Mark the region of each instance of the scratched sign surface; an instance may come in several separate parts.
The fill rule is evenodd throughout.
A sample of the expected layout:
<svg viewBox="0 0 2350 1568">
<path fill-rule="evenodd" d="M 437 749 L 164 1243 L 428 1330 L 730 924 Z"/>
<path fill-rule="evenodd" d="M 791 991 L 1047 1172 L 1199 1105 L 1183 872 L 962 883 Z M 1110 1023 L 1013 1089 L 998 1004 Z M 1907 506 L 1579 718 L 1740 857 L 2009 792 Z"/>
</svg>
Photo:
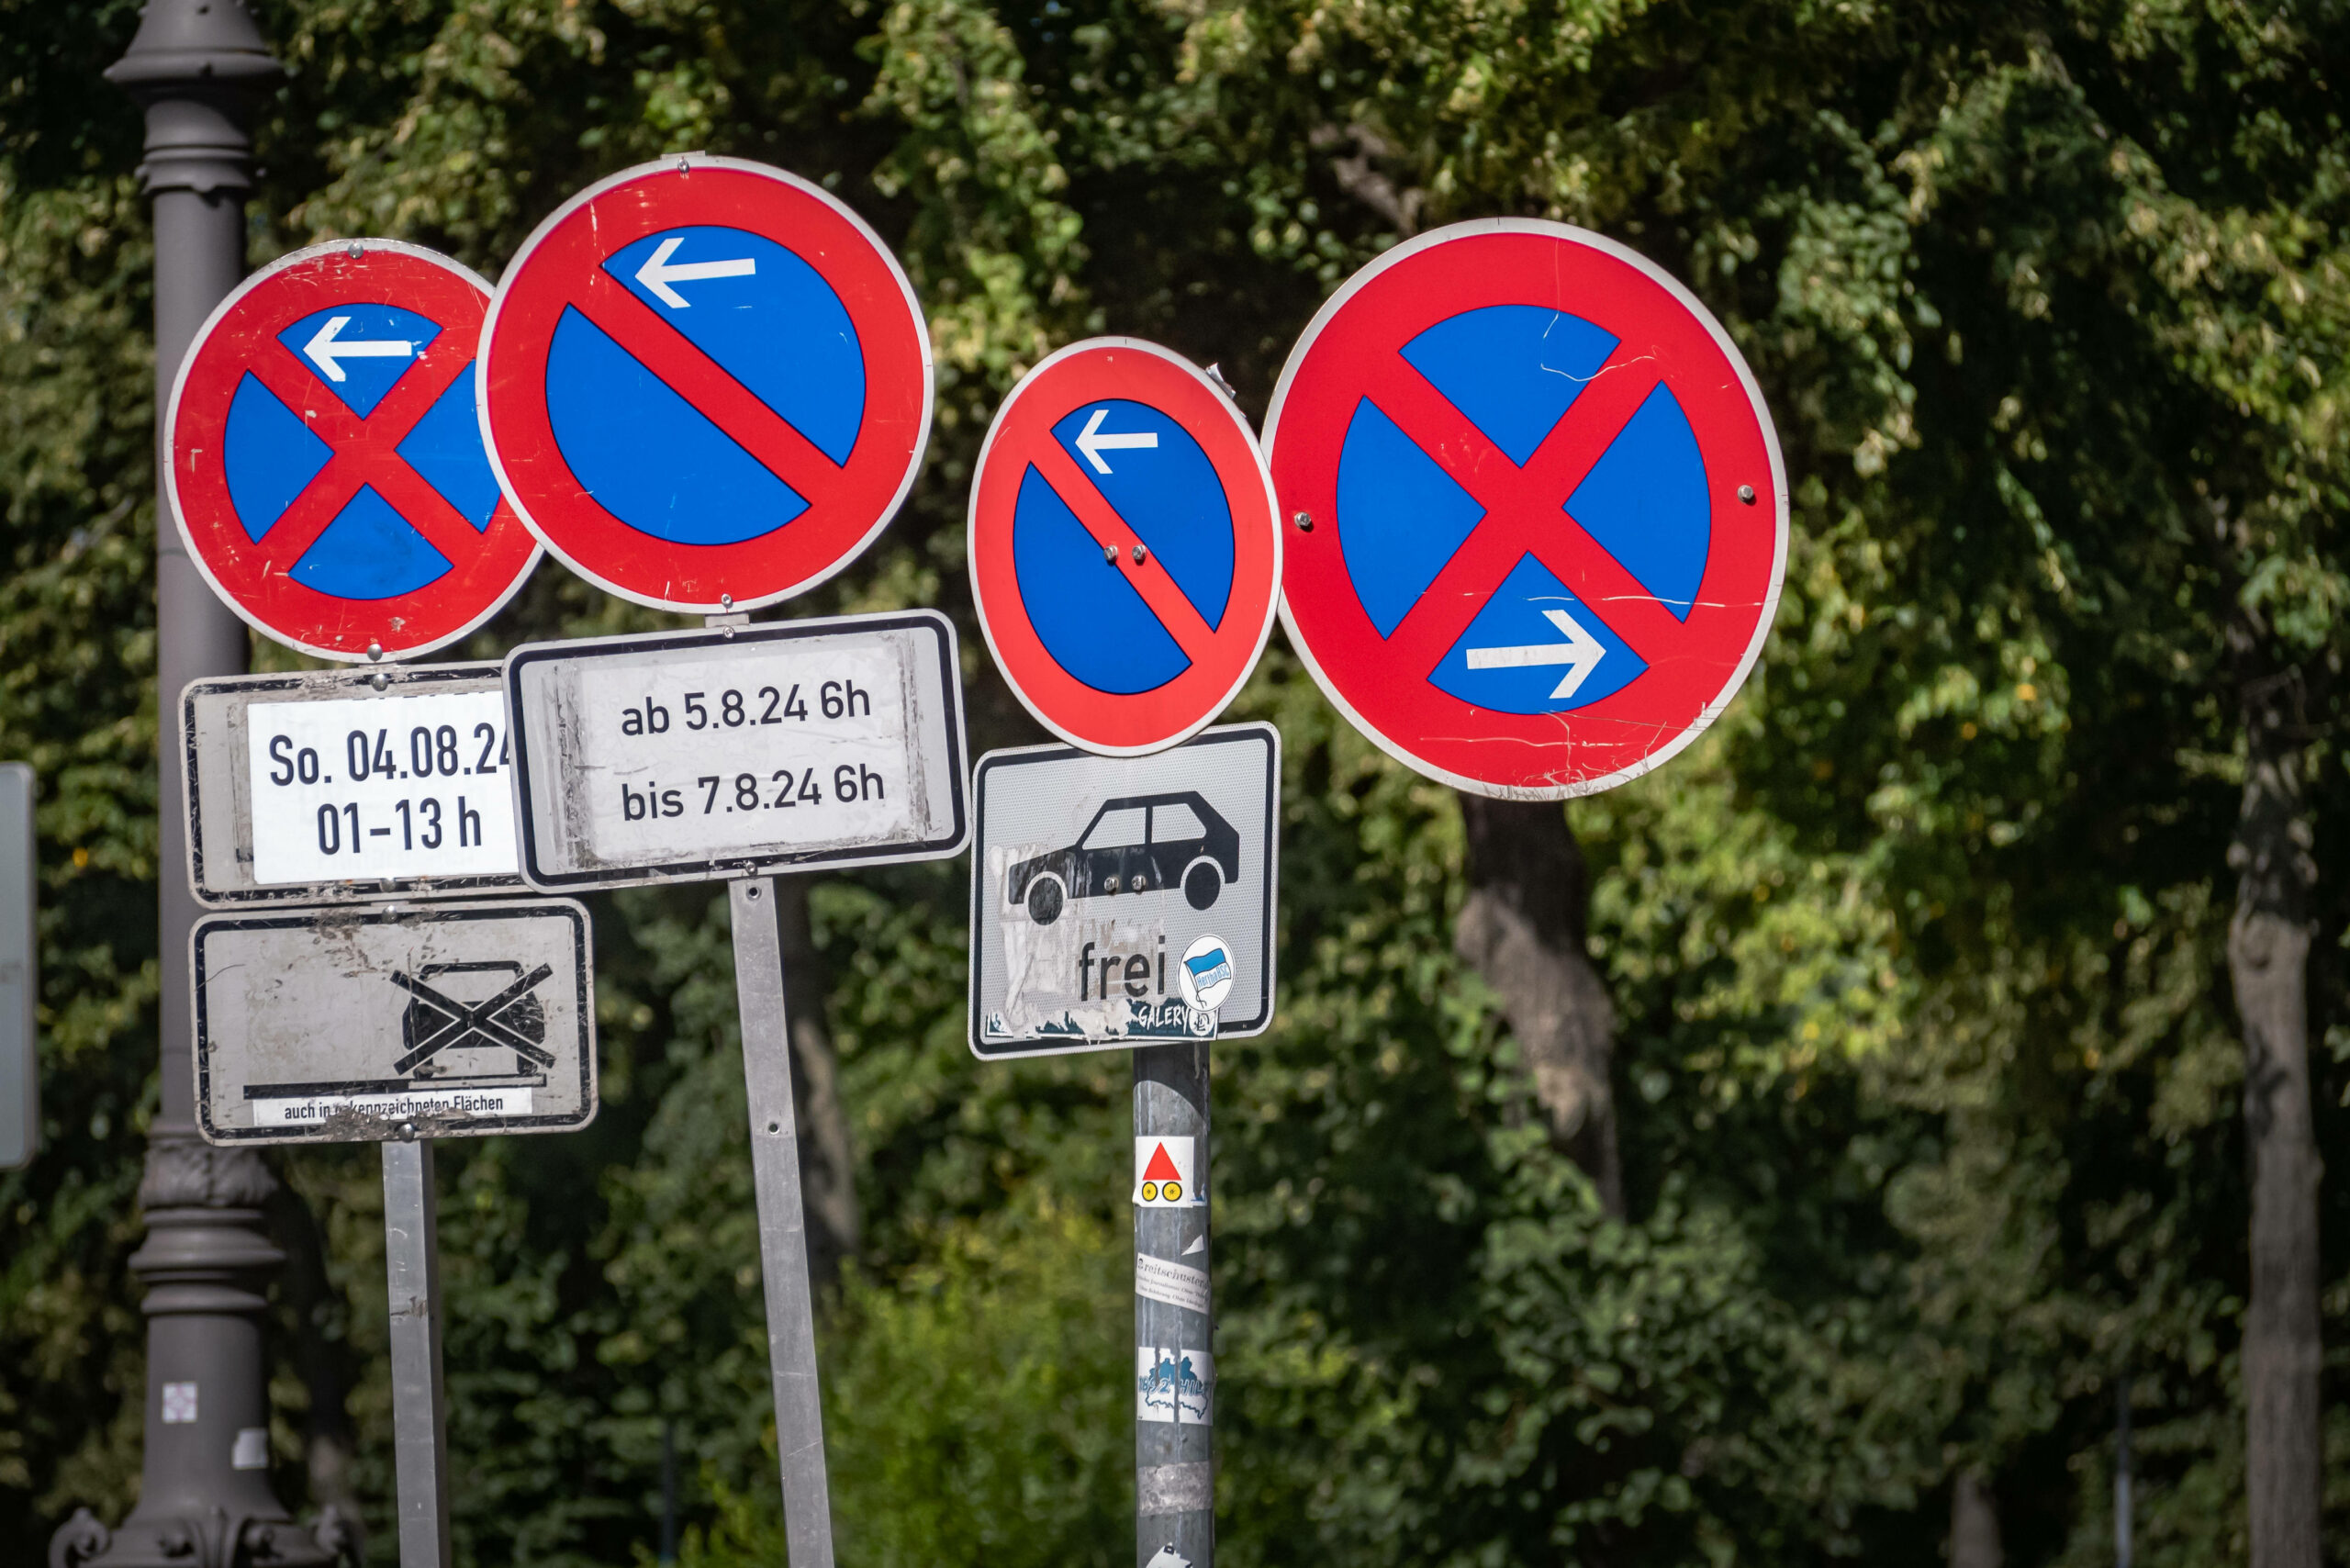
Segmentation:
<svg viewBox="0 0 2350 1568">
<path fill-rule="evenodd" d="M 1459 788 L 1504 798 L 1560 799 L 1610 788 L 1656 767 L 1687 745 L 1723 711 L 1753 664 L 1773 621 L 1787 554 L 1787 484 L 1768 411 L 1738 349 L 1692 294 L 1647 259 L 1602 237 L 1556 223 L 1497 218 L 1438 230 L 1385 252 L 1329 299 L 1292 352 L 1267 416 L 1264 438 L 1288 532 L 1281 612 L 1292 645 L 1336 705 L 1381 746 L 1426 775 Z"/>
<path fill-rule="evenodd" d="M 565 899 L 524 902 L 305 911 L 271 915 L 215 915 L 198 921 L 192 936 L 198 1122 L 212 1142 L 341 1142 L 578 1129 L 592 1120 L 598 1106 L 588 920 L 584 907 Z"/>
<path fill-rule="evenodd" d="M 989 753 L 978 765 L 972 922 L 970 1040 L 976 1055 L 990 1059 L 1262 1033 L 1271 1018 L 1275 960 L 1272 920 L 1278 862 L 1279 733 L 1269 723 L 1209 728 L 1181 745 L 1141 757 L 1104 757 L 1058 745 Z"/>
</svg>

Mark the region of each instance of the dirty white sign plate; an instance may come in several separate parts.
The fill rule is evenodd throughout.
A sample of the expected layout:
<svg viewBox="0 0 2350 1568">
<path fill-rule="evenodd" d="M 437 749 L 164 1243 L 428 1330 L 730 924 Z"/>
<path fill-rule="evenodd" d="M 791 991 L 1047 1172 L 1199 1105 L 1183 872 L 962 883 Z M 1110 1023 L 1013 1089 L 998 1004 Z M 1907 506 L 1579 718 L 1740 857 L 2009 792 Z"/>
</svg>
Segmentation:
<svg viewBox="0 0 2350 1568">
<path fill-rule="evenodd" d="M 379 1141 L 406 1137 L 572 1130 L 590 1122 L 598 1105 L 588 913 L 572 900 L 417 905 L 203 916 L 191 933 L 198 1125 L 212 1142 Z"/>
<path fill-rule="evenodd" d="M 516 771 L 524 878 L 551 890 L 763 874 L 812 865 L 878 864 L 957 855 L 967 841 L 964 730 L 956 639 L 951 622 L 934 611 L 916 610 L 647 636 L 524 645 L 507 659 L 508 700 L 516 717 Z"/>
<path fill-rule="evenodd" d="M 1268 1025 L 1272 1009 L 1280 739 L 1272 725 L 1253 723 L 1206 730 L 1185 745 L 1147 756 L 1112 759 L 1058 745 L 991 753 L 980 759 L 976 776 L 978 855 L 974 856 L 970 1039 L 975 1053 L 986 1059 L 1124 1047 L 1162 1039 L 1256 1035 Z"/>
<path fill-rule="evenodd" d="M 185 689 L 182 703 L 190 884 L 197 901 L 214 908 L 271 903 L 319 903 L 523 890 L 517 866 L 505 702 L 498 665 L 475 664 L 364 671 L 341 670 L 199 680 Z"/>
</svg>

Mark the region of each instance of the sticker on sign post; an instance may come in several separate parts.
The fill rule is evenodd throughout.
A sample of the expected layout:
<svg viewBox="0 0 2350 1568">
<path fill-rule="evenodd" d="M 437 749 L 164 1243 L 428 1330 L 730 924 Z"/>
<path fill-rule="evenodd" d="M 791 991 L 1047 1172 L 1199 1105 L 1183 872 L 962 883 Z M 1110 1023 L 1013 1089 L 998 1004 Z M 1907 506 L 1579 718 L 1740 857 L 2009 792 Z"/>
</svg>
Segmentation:
<svg viewBox="0 0 2350 1568">
<path fill-rule="evenodd" d="M 571 569 L 615 595 L 658 608 L 711 613 L 754 609 L 815 587 L 856 556 L 889 521 L 912 485 L 927 439 L 933 401 L 931 354 L 919 306 L 898 262 L 858 216 L 820 187 L 767 165 L 691 153 L 626 170 L 584 190 L 546 218 L 508 264 L 483 332 L 479 420 L 501 487 L 530 527 Z"/>
<path fill-rule="evenodd" d="M 523 645 L 506 663 L 509 704 L 516 721 L 515 788 L 521 809 L 521 868 L 527 882 L 550 890 L 758 875 L 813 865 L 872 865 L 954 856 L 967 842 L 964 737 L 954 627 L 935 610 L 909 611 L 677 633 Z"/>
<path fill-rule="evenodd" d="M 1260 1034 L 1271 1018 L 1280 763 L 1279 733 L 1268 723 L 1214 728 L 1172 749 L 1140 757 L 1112 759 L 1058 745 L 997 752 L 980 758 L 975 778 L 978 847 L 973 872 L 970 1038 L 975 1054 L 988 1059 Z"/>
<path fill-rule="evenodd" d="M 462 638 L 503 607 L 539 560 L 540 546 L 499 494 L 474 412 L 474 354 L 490 297 L 487 282 L 449 257 L 394 241 L 336 241 L 296 252 L 256 272 L 222 301 L 197 333 L 174 380 L 166 413 L 166 496 L 184 541 L 203 577 L 241 618 L 267 635 L 306 653 L 344 661 L 410 658 Z"/>
<path fill-rule="evenodd" d="M 1280 584 L 1281 550 L 1272 489 L 1255 440 L 1228 396 L 1194 365 L 1159 346 L 1131 339 L 1103 338 L 1073 344 L 1046 358 L 1012 390 L 991 425 L 973 479 L 969 513 L 970 570 L 980 624 L 1009 686 L 1041 723 L 1072 744 L 1105 756 L 1140 755 L 1177 744 L 1213 720 L 1245 683 L 1269 636 Z"/>
<path fill-rule="evenodd" d="M 1721 327 L 1680 283 L 1625 246 L 1561 224 L 1495 218 L 1438 230 L 1393 248 L 1354 276 L 1317 314 L 1289 357 L 1266 418 L 1266 445 L 1281 506 L 1297 520 L 1286 543 L 1282 615 L 1293 646 L 1333 703 L 1383 749 L 1431 778 L 1478 793 L 1521 800 L 1579 797 L 1636 778 L 1683 749 L 1723 711 L 1758 656 L 1776 608 L 1787 550 L 1788 490 L 1774 432 L 1753 376 Z"/>
<path fill-rule="evenodd" d="M 598 1103 L 588 914 L 576 902 L 560 901 L 205 915 L 191 931 L 197 1117 L 204 1137 L 215 1143 L 345 1142 L 577 1129 L 593 1119 Z"/>
<path fill-rule="evenodd" d="M 463 664 L 214 678 L 192 682 L 182 695 L 189 885 L 198 902 L 212 907 L 471 895 L 521 889 L 509 770 L 510 751 L 500 665 Z"/>
</svg>

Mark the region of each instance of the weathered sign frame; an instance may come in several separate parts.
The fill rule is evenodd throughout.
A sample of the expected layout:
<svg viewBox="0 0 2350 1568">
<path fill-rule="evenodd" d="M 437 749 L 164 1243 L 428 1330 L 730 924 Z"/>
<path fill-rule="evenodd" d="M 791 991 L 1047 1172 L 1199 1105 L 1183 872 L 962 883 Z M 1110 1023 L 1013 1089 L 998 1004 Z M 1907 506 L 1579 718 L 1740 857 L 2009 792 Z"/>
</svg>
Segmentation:
<svg viewBox="0 0 2350 1568">
<path fill-rule="evenodd" d="M 437 693 L 504 690 L 500 664 L 484 662 L 217 678 L 190 682 L 180 701 L 181 757 L 188 816 L 186 869 L 192 894 L 206 908 L 223 910 L 262 905 L 334 904 L 429 898 L 495 896 L 530 891 L 520 875 L 324 880 L 306 883 L 261 884 L 252 875 L 253 803 L 246 764 L 249 742 L 248 710 L 258 702 L 343 700 Z M 512 805 L 511 765 L 491 791 Z M 510 745 L 512 727 L 510 708 L 506 722 Z"/>
</svg>

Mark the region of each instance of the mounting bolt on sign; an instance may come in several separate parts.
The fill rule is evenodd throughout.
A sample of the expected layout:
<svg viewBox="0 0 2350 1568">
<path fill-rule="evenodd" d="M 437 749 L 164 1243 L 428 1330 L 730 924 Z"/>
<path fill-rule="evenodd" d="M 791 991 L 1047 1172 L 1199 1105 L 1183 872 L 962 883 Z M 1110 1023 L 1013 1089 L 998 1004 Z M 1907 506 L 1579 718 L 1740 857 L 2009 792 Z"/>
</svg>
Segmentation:
<svg viewBox="0 0 2350 1568">
<path fill-rule="evenodd" d="M 539 545 L 500 496 L 474 415 L 474 355 L 491 293 L 486 281 L 449 258 L 400 241 L 335 241 L 296 252 L 252 275 L 216 308 L 184 360 L 166 410 L 168 498 L 178 528 L 201 574 L 237 614 L 267 635 L 306 653 L 345 661 L 410 658 L 464 637 L 505 604 L 539 560 Z"/>
<path fill-rule="evenodd" d="M 755 610 L 818 585 L 854 559 L 888 522 L 912 486 L 926 442 L 933 407 L 932 359 L 919 306 L 899 263 L 856 214 L 816 185 L 765 165 L 695 153 L 640 165 L 589 186 L 546 218 L 509 263 L 483 330 L 479 421 L 501 487 L 529 527 L 568 567 L 609 592 L 655 608 L 711 614 Z"/>
<path fill-rule="evenodd" d="M 1071 744 L 1103 756 L 1138 756 L 1178 745 L 1211 722 L 1245 683 L 1270 634 L 1281 576 L 1281 543 L 1270 482 L 1254 437 L 1228 398 L 1206 374 L 1169 351 L 1135 339 L 1103 338 L 1071 344 L 1041 362 L 1007 397 L 988 433 L 971 486 L 970 569 L 979 622 L 1010 687 L 1040 722 Z"/>
<path fill-rule="evenodd" d="M 1678 281 L 1623 245 L 1565 225 L 1522 218 L 1451 225 L 1401 244 L 1356 274 L 1317 314 L 1290 354 L 1267 416 L 1265 442 L 1277 491 L 1298 529 L 1285 556 L 1282 618 L 1300 656 L 1336 705 L 1382 748 L 1430 778 L 1492 797 L 1554 800 L 1592 793 L 1638 777 L 1683 749 L 1723 711 L 1758 656 L 1778 601 L 1787 547 L 1788 488 L 1774 431 L 1752 375 L 1718 323 Z"/>
</svg>

